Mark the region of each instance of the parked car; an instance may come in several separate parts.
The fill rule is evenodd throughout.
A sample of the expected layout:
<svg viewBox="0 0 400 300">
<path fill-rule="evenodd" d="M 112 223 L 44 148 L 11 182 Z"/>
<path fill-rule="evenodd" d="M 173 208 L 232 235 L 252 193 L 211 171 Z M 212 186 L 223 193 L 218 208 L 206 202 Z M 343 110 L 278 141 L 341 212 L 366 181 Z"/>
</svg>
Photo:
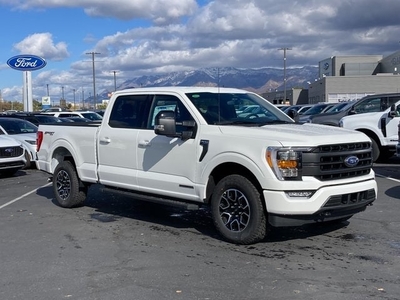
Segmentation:
<svg viewBox="0 0 400 300">
<path fill-rule="evenodd" d="M 250 118 L 260 116 L 265 116 L 265 108 L 264 108 L 259 105 L 249 105 L 247 108 L 237 115 L 238 118 Z"/>
<path fill-rule="evenodd" d="M 64 111 L 60 112 L 43 112 L 42 114 L 52 115 L 53 116 L 61 118 L 68 117 L 78 117 L 85 118 L 89 119 L 93 121 L 100 121 L 102 120 L 102 116 L 97 113 L 93 111 Z"/>
<path fill-rule="evenodd" d="M 69 117 L 59 118 L 66 121 L 77 122 L 93 122 L 93 121 L 89 119 L 76 116 L 77 117 Z"/>
<path fill-rule="evenodd" d="M 328 112 L 322 115 L 317 115 L 311 116 L 307 122 L 311 123 L 315 123 L 334 126 L 339 126 L 339 123 L 342 118 L 348 115 L 365 113 L 368 112 L 378 112 L 383 111 L 388 108 L 393 104 L 400 100 L 400 93 L 394 93 L 392 94 L 385 94 L 369 95 L 362 98 L 356 101 L 352 102 L 348 102 L 348 105 L 344 107 L 339 111 L 335 112 Z"/>
<path fill-rule="evenodd" d="M 29 113 L 31 112 L 25 113 L 26 112 L 22 113 L 17 113 L 9 115 L 6 117 L 10 117 L 22 119 L 26 120 L 36 125 L 37 126 L 40 124 L 44 124 L 62 122 L 60 118 L 49 115 L 42 114 L 38 113 Z"/>
<path fill-rule="evenodd" d="M 323 113 L 335 105 L 335 103 L 329 103 L 325 102 L 327 103 L 319 103 L 314 105 L 305 112 L 304 113 L 300 115 L 299 120 L 300 123 L 304 123 L 308 121 L 310 117 L 310 116 L 319 114 Z"/>
<path fill-rule="evenodd" d="M 292 109 L 296 110 L 299 115 L 303 114 L 304 113 L 310 108 L 315 105 L 313 104 L 299 104 L 295 105 L 291 105 L 282 109 L 285 113 L 287 113 Z"/>
<path fill-rule="evenodd" d="M 11 176 L 21 169 L 26 166 L 25 149 L 21 144 L 21 143 L 14 139 L 10 137 L 4 135 L 0 135 L 0 176 Z"/>
<path fill-rule="evenodd" d="M 344 117 L 340 120 L 339 126 L 347 129 L 356 130 L 364 133 L 371 139 L 373 152 L 372 150 L 374 162 L 378 161 L 382 162 L 386 161 L 396 153 L 396 146 L 398 142 L 398 126 L 400 119 L 400 101 L 398 101 L 389 108 L 381 112 L 373 112 L 349 115 Z"/>
<path fill-rule="evenodd" d="M 32 167 L 32 163 L 36 168 L 37 159 L 36 144 L 36 135 L 38 127 L 32 123 L 28 121 L 21 119 L 9 117 L 0 117 L 0 135 L 7 135 L 11 137 L 20 142 L 26 151 L 25 157 L 26 161 L 26 168 Z"/>
</svg>

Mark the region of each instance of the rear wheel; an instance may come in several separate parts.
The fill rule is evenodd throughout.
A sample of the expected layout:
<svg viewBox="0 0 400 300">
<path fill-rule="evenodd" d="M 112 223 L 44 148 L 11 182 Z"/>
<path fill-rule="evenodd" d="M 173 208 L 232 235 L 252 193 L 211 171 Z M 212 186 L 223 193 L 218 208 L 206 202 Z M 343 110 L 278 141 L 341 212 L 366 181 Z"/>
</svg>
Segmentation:
<svg viewBox="0 0 400 300">
<path fill-rule="evenodd" d="M 68 161 L 62 161 L 56 168 L 53 175 L 53 189 L 56 199 L 60 206 L 67 208 L 70 208 L 79 206 L 83 203 L 86 198 L 87 191 L 87 187 L 83 186 L 79 179 L 76 171 L 72 163 Z"/>
<path fill-rule="evenodd" d="M 255 243 L 263 239 L 266 234 L 267 225 L 265 211 L 262 202 L 260 193 L 257 189 L 249 180 L 242 176 L 238 175 L 229 175 L 221 180 L 216 186 L 211 199 L 211 208 L 213 221 L 216 228 L 221 235 L 226 241 L 238 244 L 250 244 Z"/>
</svg>

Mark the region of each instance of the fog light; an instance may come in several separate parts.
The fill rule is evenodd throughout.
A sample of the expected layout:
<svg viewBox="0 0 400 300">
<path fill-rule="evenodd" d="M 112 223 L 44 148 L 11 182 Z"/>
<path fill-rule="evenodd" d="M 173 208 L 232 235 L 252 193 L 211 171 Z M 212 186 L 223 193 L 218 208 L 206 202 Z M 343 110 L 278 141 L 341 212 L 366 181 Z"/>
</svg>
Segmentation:
<svg viewBox="0 0 400 300">
<path fill-rule="evenodd" d="M 312 197 L 315 192 L 316 191 L 289 191 L 285 193 L 290 197 L 297 197 L 308 198 Z"/>
</svg>

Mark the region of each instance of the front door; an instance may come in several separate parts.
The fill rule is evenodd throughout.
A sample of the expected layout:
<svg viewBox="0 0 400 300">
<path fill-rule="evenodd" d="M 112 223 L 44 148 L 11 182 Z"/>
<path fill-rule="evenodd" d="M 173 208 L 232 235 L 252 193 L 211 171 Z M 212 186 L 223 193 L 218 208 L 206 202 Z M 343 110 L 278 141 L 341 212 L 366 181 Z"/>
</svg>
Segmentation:
<svg viewBox="0 0 400 300">
<path fill-rule="evenodd" d="M 137 181 L 139 188 L 144 192 L 162 194 L 166 196 L 195 200 L 199 200 L 198 193 L 195 183 L 195 176 L 200 147 L 196 139 L 194 130 L 192 137 L 184 140 L 178 137 L 169 137 L 156 135 L 154 131 L 154 122 L 156 114 L 163 110 L 170 110 L 175 112 L 176 119 L 177 123 L 184 120 L 194 120 L 192 116 L 177 96 L 173 95 L 161 95 L 157 94 L 154 98 L 149 114 L 147 129 L 139 130 L 137 137 L 137 169 L 138 167 Z M 188 129 L 181 126 L 177 126 L 177 132 Z"/>
</svg>

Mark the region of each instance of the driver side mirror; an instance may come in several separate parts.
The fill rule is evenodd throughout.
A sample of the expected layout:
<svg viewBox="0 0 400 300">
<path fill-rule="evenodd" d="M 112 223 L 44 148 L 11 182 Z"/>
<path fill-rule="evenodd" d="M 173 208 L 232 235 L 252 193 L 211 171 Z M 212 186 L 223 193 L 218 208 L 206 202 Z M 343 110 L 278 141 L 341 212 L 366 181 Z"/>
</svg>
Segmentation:
<svg viewBox="0 0 400 300">
<path fill-rule="evenodd" d="M 288 113 L 286 114 L 290 117 L 296 122 L 300 121 L 299 120 L 299 114 L 297 110 L 293 109 L 289 109 Z"/>
<path fill-rule="evenodd" d="M 164 135 L 170 137 L 175 137 L 177 136 L 176 129 L 176 124 L 175 115 L 174 111 L 168 110 L 162 110 L 156 115 L 154 128 L 155 134 L 160 135 Z"/>
<path fill-rule="evenodd" d="M 392 104 L 390 108 L 390 110 L 388 114 L 389 119 L 390 118 L 393 118 L 398 116 L 395 104 Z"/>
</svg>

